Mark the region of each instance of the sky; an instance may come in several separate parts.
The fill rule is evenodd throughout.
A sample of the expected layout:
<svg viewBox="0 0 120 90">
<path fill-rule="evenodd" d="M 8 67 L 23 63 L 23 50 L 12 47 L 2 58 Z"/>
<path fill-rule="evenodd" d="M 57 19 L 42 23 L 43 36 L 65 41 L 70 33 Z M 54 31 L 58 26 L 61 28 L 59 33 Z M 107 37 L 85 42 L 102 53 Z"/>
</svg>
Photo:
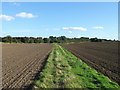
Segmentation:
<svg viewBox="0 0 120 90">
<path fill-rule="evenodd" d="M 119 0 L 1 0 L 4 2 L 14 2 L 12 1 L 21 2 L 119 2 Z"/>
<path fill-rule="evenodd" d="M 95 37 L 109 39 L 118 39 L 118 3 L 116 2 L 3 2 L 2 5 L 2 13 L 0 13 L 0 19 L 2 22 L 2 28 L 1 35 L 4 36 L 8 35 L 15 36 L 25 36 L 40 37 L 59 36 L 64 36 L 72 38 L 75 37 L 91 37 L 89 38 Z"/>
</svg>

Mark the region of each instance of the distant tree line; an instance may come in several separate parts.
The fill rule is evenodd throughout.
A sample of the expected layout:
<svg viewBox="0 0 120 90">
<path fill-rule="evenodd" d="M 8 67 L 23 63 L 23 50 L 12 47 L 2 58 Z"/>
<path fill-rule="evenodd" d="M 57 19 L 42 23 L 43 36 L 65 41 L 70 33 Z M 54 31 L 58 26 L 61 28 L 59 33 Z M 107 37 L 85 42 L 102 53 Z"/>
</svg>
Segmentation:
<svg viewBox="0 0 120 90">
<path fill-rule="evenodd" d="M 103 39 L 99 39 L 95 37 L 95 38 L 84 37 L 76 38 L 68 38 L 64 36 L 57 37 L 51 36 L 49 38 L 35 37 L 37 38 L 33 37 L 12 37 L 9 35 L 5 37 L 0 37 L 0 42 L 9 43 L 65 43 L 76 42 L 74 43 L 81 42 L 98 42 L 109 41 L 113 41 L 111 40 Z"/>
</svg>

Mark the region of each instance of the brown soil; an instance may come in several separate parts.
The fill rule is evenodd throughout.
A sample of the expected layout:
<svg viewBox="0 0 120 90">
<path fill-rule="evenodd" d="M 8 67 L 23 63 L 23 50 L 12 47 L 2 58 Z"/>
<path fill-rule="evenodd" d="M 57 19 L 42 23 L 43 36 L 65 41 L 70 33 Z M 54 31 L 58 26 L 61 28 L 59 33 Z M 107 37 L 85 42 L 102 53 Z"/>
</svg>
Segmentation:
<svg viewBox="0 0 120 90">
<path fill-rule="evenodd" d="M 3 78 L 2 82 L 3 88 L 24 88 L 28 86 L 32 83 L 33 83 L 36 73 L 40 70 L 43 65 L 45 61 L 45 58 L 48 56 L 52 49 L 52 45 L 50 44 L 3 44 L 2 47 L 2 66 L 3 74 Z"/>
<path fill-rule="evenodd" d="M 102 73 L 107 76 L 113 81 L 117 82 L 120 86 L 120 76 L 119 78 L 120 71 L 120 67 L 118 65 L 119 61 L 118 60 L 118 42 L 100 42 L 102 43 L 98 42 L 94 43 L 88 42 L 90 43 L 86 43 L 72 44 L 61 44 L 61 45 L 76 56 L 83 60 L 86 63 L 91 67 L 95 69 L 99 72 Z M 120 53 L 119 54 L 120 56 Z"/>
</svg>

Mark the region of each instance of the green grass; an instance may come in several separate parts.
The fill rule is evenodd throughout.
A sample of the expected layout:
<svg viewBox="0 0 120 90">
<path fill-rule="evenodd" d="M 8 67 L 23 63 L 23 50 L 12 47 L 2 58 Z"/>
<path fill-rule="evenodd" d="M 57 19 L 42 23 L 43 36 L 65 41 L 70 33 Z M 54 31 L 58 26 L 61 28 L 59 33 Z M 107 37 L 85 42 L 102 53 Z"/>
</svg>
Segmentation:
<svg viewBox="0 0 120 90">
<path fill-rule="evenodd" d="M 100 73 L 99 73 L 95 70 L 91 68 L 86 64 L 83 62 L 78 58 L 63 48 L 57 44 L 54 44 L 54 48 L 49 57 L 46 65 L 43 71 L 40 73 L 39 80 L 36 80 L 35 83 L 34 88 L 84 88 L 88 89 L 93 88 L 117 88 L 120 86 L 117 83 L 113 82 L 107 77 Z"/>
</svg>

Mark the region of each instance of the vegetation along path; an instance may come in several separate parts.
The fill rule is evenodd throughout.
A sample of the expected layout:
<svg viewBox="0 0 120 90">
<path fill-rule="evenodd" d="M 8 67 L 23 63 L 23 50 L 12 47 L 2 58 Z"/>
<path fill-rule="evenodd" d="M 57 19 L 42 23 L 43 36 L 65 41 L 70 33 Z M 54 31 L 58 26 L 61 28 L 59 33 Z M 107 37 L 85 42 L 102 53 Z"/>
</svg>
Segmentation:
<svg viewBox="0 0 120 90">
<path fill-rule="evenodd" d="M 40 74 L 39 79 L 35 81 L 35 84 L 33 88 L 117 88 L 120 86 L 117 83 L 113 82 L 107 77 L 100 73 L 99 73 L 95 70 L 91 68 L 83 62 L 78 58 L 63 48 L 57 44 L 54 44 L 55 47 L 54 48 L 49 57 L 46 65 L 42 72 Z"/>
</svg>

